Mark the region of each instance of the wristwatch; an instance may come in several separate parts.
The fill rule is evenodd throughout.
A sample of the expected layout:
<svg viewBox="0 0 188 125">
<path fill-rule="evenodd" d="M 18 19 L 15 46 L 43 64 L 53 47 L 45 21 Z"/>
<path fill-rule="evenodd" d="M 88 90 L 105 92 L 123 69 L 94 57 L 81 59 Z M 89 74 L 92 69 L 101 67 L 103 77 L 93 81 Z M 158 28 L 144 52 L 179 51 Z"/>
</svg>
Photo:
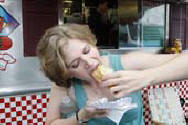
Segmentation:
<svg viewBox="0 0 188 125">
<path fill-rule="evenodd" d="M 84 125 L 88 123 L 88 121 L 86 121 L 79 119 L 78 114 L 78 112 L 81 110 L 77 110 L 76 113 L 76 117 L 77 121 L 79 124 L 83 124 Z"/>
</svg>

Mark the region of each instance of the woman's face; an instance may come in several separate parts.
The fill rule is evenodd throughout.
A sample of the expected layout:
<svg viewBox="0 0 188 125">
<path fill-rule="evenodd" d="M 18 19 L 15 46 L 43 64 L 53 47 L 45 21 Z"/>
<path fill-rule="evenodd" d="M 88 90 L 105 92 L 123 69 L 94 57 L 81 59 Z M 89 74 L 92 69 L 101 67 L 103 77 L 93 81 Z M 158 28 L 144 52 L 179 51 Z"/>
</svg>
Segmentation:
<svg viewBox="0 0 188 125">
<path fill-rule="evenodd" d="M 65 46 L 64 52 L 69 74 L 71 77 L 75 77 L 89 82 L 93 81 L 93 80 L 90 75 L 93 70 L 97 68 L 98 64 L 99 64 L 101 59 L 100 58 L 99 52 L 97 48 L 91 45 L 86 42 L 84 42 L 78 39 L 71 39 L 70 41 L 69 39 L 67 46 Z"/>
</svg>

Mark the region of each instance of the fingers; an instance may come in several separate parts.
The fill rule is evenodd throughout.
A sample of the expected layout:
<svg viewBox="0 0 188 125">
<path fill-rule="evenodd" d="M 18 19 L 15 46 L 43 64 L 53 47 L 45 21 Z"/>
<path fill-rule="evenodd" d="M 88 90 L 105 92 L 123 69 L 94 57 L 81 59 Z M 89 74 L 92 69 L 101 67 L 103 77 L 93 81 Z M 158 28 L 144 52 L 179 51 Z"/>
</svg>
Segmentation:
<svg viewBox="0 0 188 125">
<path fill-rule="evenodd" d="M 125 84 L 131 80 L 129 77 L 118 77 L 120 78 L 109 79 L 105 81 L 101 81 L 103 82 L 99 85 L 102 87 L 109 87 L 114 86 L 121 85 Z"/>
<path fill-rule="evenodd" d="M 119 84 L 121 80 L 121 78 L 116 78 L 118 79 L 112 79 L 104 81 L 99 85 L 102 87 L 106 87 L 115 86 Z"/>
<path fill-rule="evenodd" d="M 133 83 L 130 83 L 133 85 L 126 85 L 119 87 L 114 87 L 116 88 L 112 87 L 111 89 L 112 93 L 115 98 L 119 98 L 129 95 L 131 93 L 136 91 L 140 89 L 140 86 Z"/>
<path fill-rule="evenodd" d="M 89 105 L 89 99 L 86 103 L 86 107 L 84 108 L 86 113 L 88 117 L 93 118 L 99 117 L 103 117 L 107 115 L 109 111 L 108 109 L 98 109 L 94 107 L 89 106 L 88 103 Z"/>
<path fill-rule="evenodd" d="M 99 115 L 103 115 L 107 114 L 109 110 L 105 109 L 96 109 L 96 114 Z"/>
<path fill-rule="evenodd" d="M 114 95 L 115 98 L 120 98 L 124 96 L 126 96 L 126 95 L 123 91 L 119 91 L 121 92 L 118 92 L 115 94 Z"/>
<path fill-rule="evenodd" d="M 105 117 L 109 114 L 109 110 L 103 109 L 96 109 L 96 113 L 94 117 L 97 118 L 101 117 Z"/>
<path fill-rule="evenodd" d="M 96 118 L 106 117 L 109 113 L 110 112 L 106 112 L 103 114 L 96 114 L 95 117 Z"/>
<path fill-rule="evenodd" d="M 120 78 L 122 73 L 122 71 L 116 71 L 114 72 L 113 72 L 104 76 L 102 79 L 104 81 L 109 79 Z"/>
<path fill-rule="evenodd" d="M 110 87 L 110 91 L 113 95 L 114 94 L 122 90 L 122 87 L 120 86 L 112 86 L 114 87 Z"/>
<path fill-rule="evenodd" d="M 104 109 L 98 109 L 91 107 L 87 107 L 86 105 L 85 110 L 85 112 L 88 118 L 93 118 L 106 117 L 108 115 L 109 111 L 110 110 Z"/>
<path fill-rule="evenodd" d="M 115 86 L 110 88 L 110 91 L 115 98 L 120 98 L 126 96 L 127 92 L 126 94 L 127 91 L 125 90 L 128 90 L 129 87 L 125 85 L 121 86 Z"/>
</svg>

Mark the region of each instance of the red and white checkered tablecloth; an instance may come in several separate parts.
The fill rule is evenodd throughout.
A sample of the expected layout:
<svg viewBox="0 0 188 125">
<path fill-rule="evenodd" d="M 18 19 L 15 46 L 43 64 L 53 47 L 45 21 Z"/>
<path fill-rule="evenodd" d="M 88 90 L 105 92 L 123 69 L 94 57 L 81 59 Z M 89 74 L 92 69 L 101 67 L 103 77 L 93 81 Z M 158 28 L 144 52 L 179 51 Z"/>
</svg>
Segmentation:
<svg viewBox="0 0 188 125">
<path fill-rule="evenodd" d="M 46 116 L 47 105 L 49 100 L 49 93 L 35 93 L 37 94 L 25 95 L 16 96 L 4 97 L 5 98 L 1 97 L 0 100 L 0 124 L 7 125 L 44 125 L 45 120 Z"/>
<path fill-rule="evenodd" d="M 47 93 L 36 93 L 28 95 L 12 96 L 4 97 L 0 97 L 0 124 L 5 125 L 44 125 L 45 123 L 46 117 L 47 107 L 49 100 L 49 92 L 45 92 Z M 186 117 L 188 117 L 188 80 L 184 80 L 186 81 L 181 81 L 168 83 L 151 86 L 146 87 L 142 90 L 143 108 L 143 112 L 144 120 L 146 125 L 150 125 L 151 123 L 151 114 L 149 106 L 148 94 L 148 90 L 154 88 L 172 87 L 176 87 L 179 88 L 179 94 L 181 98 L 184 98 L 185 102 L 183 109 Z"/>
</svg>

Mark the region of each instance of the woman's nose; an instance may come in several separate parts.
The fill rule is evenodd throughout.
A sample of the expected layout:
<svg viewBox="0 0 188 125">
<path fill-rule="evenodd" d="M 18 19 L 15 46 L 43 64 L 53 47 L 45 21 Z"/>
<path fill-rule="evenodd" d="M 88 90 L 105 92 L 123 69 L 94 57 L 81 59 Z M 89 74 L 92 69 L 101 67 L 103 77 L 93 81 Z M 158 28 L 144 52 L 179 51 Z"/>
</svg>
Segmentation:
<svg viewBox="0 0 188 125">
<path fill-rule="evenodd" d="M 81 55 L 81 61 L 82 59 L 85 63 L 84 64 L 86 69 L 87 69 L 92 65 L 92 61 L 87 55 L 83 55 L 82 57 Z"/>
</svg>

